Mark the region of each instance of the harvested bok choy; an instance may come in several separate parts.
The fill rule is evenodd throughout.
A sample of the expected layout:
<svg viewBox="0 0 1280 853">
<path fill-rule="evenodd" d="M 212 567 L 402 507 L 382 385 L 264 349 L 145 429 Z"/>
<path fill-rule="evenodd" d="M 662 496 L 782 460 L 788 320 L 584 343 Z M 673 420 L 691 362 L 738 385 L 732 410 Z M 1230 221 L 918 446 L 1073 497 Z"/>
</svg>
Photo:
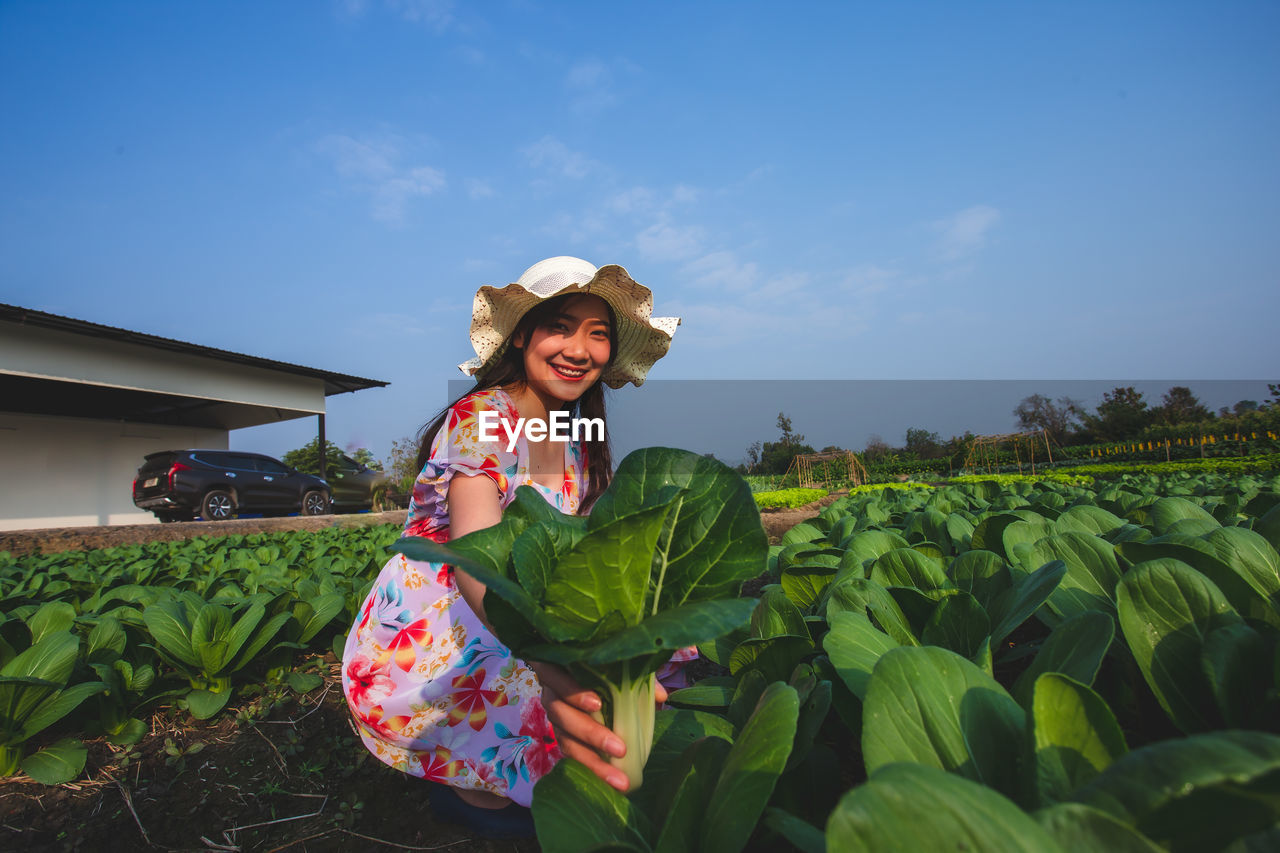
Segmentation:
<svg viewBox="0 0 1280 853">
<path fill-rule="evenodd" d="M 748 622 L 755 600 L 736 598 L 741 583 L 766 571 L 767 540 L 748 486 L 738 475 L 716 460 L 672 448 L 646 448 L 629 454 L 587 518 L 562 516 L 530 487 L 521 486 L 498 524 L 441 545 L 420 537 L 403 538 L 392 547 L 412 559 L 448 563 L 486 584 L 485 611 L 498 638 L 520 658 L 562 665 L 603 697 L 605 723 L 628 744 L 626 757 L 611 761 L 626 772 L 633 788 L 639 786 L 653 736 L 655 674 L 677 649 L 715 639 Z"/>
</svg>

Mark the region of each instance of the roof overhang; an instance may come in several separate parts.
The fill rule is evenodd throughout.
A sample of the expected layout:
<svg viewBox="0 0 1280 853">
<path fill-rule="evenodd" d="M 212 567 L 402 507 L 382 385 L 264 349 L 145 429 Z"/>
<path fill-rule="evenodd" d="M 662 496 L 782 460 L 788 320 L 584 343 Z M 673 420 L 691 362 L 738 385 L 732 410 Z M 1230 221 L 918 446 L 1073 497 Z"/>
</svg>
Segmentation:
<svg viewBox="0 0 1280 853">
<path fill-rule="evenodd" d="M 150 423 L 233 429 L 324 413 L 326 396 L 384 386 L 387 382 L 296 365 L 111 327 L 0 303 L 0 410 Z"/>
</svg>

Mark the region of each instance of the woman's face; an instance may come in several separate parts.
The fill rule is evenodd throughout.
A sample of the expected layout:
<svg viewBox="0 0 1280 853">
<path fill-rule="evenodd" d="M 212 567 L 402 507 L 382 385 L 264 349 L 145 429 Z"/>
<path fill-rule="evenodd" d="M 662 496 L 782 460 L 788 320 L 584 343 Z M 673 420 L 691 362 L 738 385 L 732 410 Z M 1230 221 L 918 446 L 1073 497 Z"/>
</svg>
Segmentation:
<svg viewBox="0 0 1280 853">
<path fill-rule="evenodd" d="M 512 341 L 515 346 L 522 347 L 526 379 L 530 387 L 550 405 L 554 401 L 570 403 L 576 400 L 599 379 L 610 358 L 610 312 L 604 300 L 595 295 L 582 295 L 569 299 L 531 331 L 527 344 L 518 333 Z"/>
</svg>

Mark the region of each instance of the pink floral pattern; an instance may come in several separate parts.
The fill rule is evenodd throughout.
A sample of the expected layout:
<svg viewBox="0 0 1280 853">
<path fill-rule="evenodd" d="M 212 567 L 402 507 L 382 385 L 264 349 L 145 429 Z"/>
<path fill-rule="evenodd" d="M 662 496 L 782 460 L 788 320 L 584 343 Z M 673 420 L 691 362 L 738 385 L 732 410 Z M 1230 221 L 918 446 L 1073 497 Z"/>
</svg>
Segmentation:
<svg viewBox="0 0 1280 853">
<path fill-rule="evenodd" d="M 458 592 L 451 569 L 447 565 L 416 562 L 396 554 L 380 572 L 348 636 L 344 655 L 343 688 L 362 740 L 377 758 L 404 772 L 463 788 L 488 791 L 529 806 L 534 785 L 561 756 L 541 703 L 541 689 L 533 672 L 505 648 L 479 621 Z M 404 534 L 448 541 L 447 487 L 455 474 L 489 476 L 498 487 L 504 509 L 514 498 L 517 485 L 530 484 L 561 513 L 576 514 L 586 482 L 584 456 L 580 448 L 566 443 L 564 486 L 552 489 L 533 482 L 523 437 L 512 453 L 505 450 L 505 434 L 496 442 L 483 442 L 479 435 L 479 413 L 490 409 L 514 424 L 517 409 L 508 394 L 497 389 L 463 397 L 451 410 L 415 486 Z"/>
</svg>

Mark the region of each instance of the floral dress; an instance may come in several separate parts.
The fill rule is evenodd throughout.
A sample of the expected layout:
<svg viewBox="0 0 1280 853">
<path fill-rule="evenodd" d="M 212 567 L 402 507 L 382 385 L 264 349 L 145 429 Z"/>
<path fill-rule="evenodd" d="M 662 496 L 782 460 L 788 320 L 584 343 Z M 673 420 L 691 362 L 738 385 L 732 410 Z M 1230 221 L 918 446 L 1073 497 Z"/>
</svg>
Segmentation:
<svg viewBox="0 0 1280 853">
<path fill-rule="evenodd" d="M 402 772 L 463 788 L 487 791 L 529 806 L 534 785 L 562 756 L 541 703 L 541 688 L 533 671 L 506 648 L 483 625 L 457 590 L 451 566 L 408 559 L 398 553 L 383 567 L 346 639 L 342 684 L 361 739 L 376 757 Z M 532 485 L 553 507 L 566 514 L 577 513 L 587 484 L 585 457 L 579 445 L 566 441 L 563 486 L 558 490 L 533 482 L 527 445 L 522 435 L 513 451 L 507 452 L 506 431 L 498 428 L 499 441 L 480 439 L 480 413 L 493 410 L 514 429 L 518 414 L 513 400 L 499 388 L 470 394 L 451 407 L 415 485 L 405 529 L 406 536 L 423 536 L 442 543 L 449 540 L 448 485 L 455 474 L 489 476 L 498 487 L 502 509 L 512 502 L 518 485 Z M 693 648 L 678 651 L 658 675 L 668 687 L 683 686 L 682 663 L 698 656 Z"/>
<path fill-rule="evenodd" d="M 376 757 L 402 772 L 458 787 L 491 792 L 529 806 L 534 785 L 561 756 L 541 702 L 541 688 L 532 669 L 511 654 L 484 626 L 459 593 L 450 566 L 395 556 L 383 567 L 346 640 L 342 683 L 361 739 Z M 518 413 L 507 393 L 494 389 L 466 396 L 451 408 L 432 445 L 430 456 L 415 484 L 404 534 L 446 543 L 449 537 L 447 490 L 455 474 L 488 476 L 497 484 L 503 509 L 514 499 L 517 485 L 531 484 L 552 505 L 565 514 L 577 513 L 585 485 L 585 465 L 580 448 L 566 441 L 565 479 L 559 491 L 532 481 L 528 449 L 522 436 L 513 452 L 507 452 L 505 432 L 497 442 L 480 440 L 480 412 L 495 411 L 514 428 Z"/>
</svg>

